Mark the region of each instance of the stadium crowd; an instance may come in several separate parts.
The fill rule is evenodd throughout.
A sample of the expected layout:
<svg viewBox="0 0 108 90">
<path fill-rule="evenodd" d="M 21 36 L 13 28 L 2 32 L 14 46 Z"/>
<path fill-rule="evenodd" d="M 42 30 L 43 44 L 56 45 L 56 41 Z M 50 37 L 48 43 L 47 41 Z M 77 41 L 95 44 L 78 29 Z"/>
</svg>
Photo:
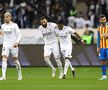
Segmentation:
<svg viewBox="0 0 108 90">
<path fill-rule="evenodd" d="M 27 0 L 31 3 L 40 11 L 44 13 L 45 15 L 49 16 L 54 20 L 56 21 L 62 19 L 64 20 L 66 24 L 74 28 L 92 27 L 97 27 L 98 23 L 98 17 L 100 14 L 104 14 L 104 15 L 108 16 L 108 1 L 106 0 L 89 0 L 89 3 L 88 0 Z M 18 24 L 20 28 L 35 28 L 39 26 L 39 19 L 42 15 L 37 11 L 30 7 L 26 2 L 26 0 L 0 0 L 0 11 L 8 11 L 12 12 L 13 16 L 13 20 Z M 84 15 L 83 11 L 78 11 L 76 5 L 78 3 L 85 3 L 87 7 L 87 11 Z M 0 18 L 0 25 L 1 25 L 3 20 Z M 0 17 L 1 17 L 2 14 L 0 12 Z M 75 2 L 75 5 L 72 3 Z"/>
</svg>

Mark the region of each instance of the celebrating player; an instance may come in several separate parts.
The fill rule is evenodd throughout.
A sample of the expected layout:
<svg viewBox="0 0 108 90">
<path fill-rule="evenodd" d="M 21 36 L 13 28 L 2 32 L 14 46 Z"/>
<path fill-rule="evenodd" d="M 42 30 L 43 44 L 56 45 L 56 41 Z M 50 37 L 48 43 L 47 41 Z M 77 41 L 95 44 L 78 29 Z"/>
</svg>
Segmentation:
<svg viewBox="0 0 108 90">
<path fill-rule="evenodd" d="M 52 77 L 55 77 L 55 74 L 56 70 L 52 63 L 51 64 L 50 57 L 51 53 L 53 53 L 54 57 L 58 67 L 60 70 L 59 80 L 60 78 L 61 80 L 63 73 L 61 60 L 60 62 L 60 55 L 59 50 L 58 41 L 55 31 L 56 24 L 51 22 L 47 22 L 47 19 L 43 18 L 40 19 L 41 26 L 39 28 L 43 35 L 44 41 L 45 42 L 44 49 L 44 59 L 47 65 L 51 67 L 52 71 Z"/>
<path fill-rule="evenodd" d="M 4 22 L 6 23 L 2 24 L 1 28 L 0 35 L 2 34 L 4 37 L 2 51 L 2 77 L 0 77 L 0 80 L 6 80 L 6 76 L 7 62 L 8 57 L 10 53 L 12 54 L 14 62 L 16 66 L 16 68 L 18 72 L 18 80 L 22 80 L 21 66 L 18 59 L 18 45 L 21 38 L 21 34 L 19 28 L 17 24 L 13 22 L 12 22 L 11 18 L 12 20 L 12 16 L 10 12 L 6 12 L 4 15 Z"/>
<path fill-rule="evenodd" d="M 101 66 L 102 72 L 102 77 L 98 80 L 106 80 L 107 79 L 106 72 L 107 67 L 106 64 L 106 60 L 108 60 L 108 25 L 106 23 L 107 21 L 105 16 L 103 15 L 101 15 L 99 19 L 100 25 L 98 28 L 98 32 L 97 43 L 97 51 L 99 54 L 99 58 Z"/>
<path fill-rule="evenodd" d="M 75 34 L 80 41 L 81 41 L 81 39 L 79 35 L 71 28 L 67 26 L 65 26 L 63 20 L 59 20 L 58 23 L 58 27 L 56 29 L 56 33 L 59 39 L 60 44 L 60 48 L 61 52 L 62 53 L 65 60 L 64 70 L 63 79 L 67 78 L 66 77 L 66 76 L 68 69 L 69 65 L 71 69 L 73 74 L 73 77 L 76 77 L 74 68 L 73 67 L 70 61 L 71 57 L 72 59 L 71 53 L 72 55 L 72 46 L 71 35 L 74 34 Z"/>
</svg>

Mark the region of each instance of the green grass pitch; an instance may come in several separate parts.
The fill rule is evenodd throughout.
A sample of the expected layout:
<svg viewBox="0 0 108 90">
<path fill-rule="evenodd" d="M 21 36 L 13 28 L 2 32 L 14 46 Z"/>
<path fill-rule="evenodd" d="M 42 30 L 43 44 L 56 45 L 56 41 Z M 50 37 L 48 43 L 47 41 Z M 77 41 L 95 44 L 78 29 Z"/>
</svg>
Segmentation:
<svg viewBox="0 0 108 90">
<path fill-rule="evenodd" d="M 46 67 L 40 68 L 37 67 L 33 68 L 22 68 L 23 75 L 23 79 L 22 81 L 18 81 L 17 78 L 17 73 L 15 68 L 8 68 L 7 71 L 7 80 L 5 81 L 0 81 L 0 90 L 108 90 L 108 80 L 103 81 L 99 81 L 98 78 L 100 78 L 101 74 L 101 71 L 99 67 L 78 67 L 76 68 L 77 74 L 77 78 L 73 78 L 70 69 L 69 70 L 67 74 L 67 78 L 65 79 L 59 80 L 58 77 L 59 73 L 58 75 L 58 71 L 57 69 L 57 73 L 55 78 L 51 78 L 51 69 L 49 68 L 44 68 Z M 1 67 L 0 69 L 0 76 L 1 74 Z"/>
</svg>

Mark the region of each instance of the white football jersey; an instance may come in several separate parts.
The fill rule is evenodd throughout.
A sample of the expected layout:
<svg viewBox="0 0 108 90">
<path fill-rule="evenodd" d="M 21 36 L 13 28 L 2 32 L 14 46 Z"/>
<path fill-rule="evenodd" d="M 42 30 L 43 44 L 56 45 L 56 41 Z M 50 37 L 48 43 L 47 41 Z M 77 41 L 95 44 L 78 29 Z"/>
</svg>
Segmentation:
<svg viewBox="0 0 108 90">
<path fill-rule="evenodd" d="M 66 45 L 67 47 L 70 46 L 71 48 L 72 44 L 71 36 L 74 32 L 75 34 L 75 30 L 74 30 L 71 28 L 67 26 L 64 26 L 62 30 L 58 30 L 60 29 L 56 28 L 56 33 L 59 39 L 60 45 L 61 48 L 65 48 Z"/>
<path fill-rule="evenodd" d="M 55 30 L 55 27 L 58 26 L 54 23 L 50 22 L 48 24 L 47 22 L 47 27 L 45 28 L 41 25 L 39 28 L 39 29 L 42 33 L 44 40 L 45 44 L 48 44 L 57 43 L 58 41 Z"/>
<path fill-rule="evenodd" d="M 18 44 L 21 38 L 21 33 L 19 28 L 17 24 L 13 22 L 11 22 L 8 24 L 4 23 L 3 25 L 2 23 L 1 30 L 2 31 L 4 36 L 3 45 L 4 47 L 9 46 L 11 46 L 12 47 L 14 43 L 16 43 L 17 42 Z"/>
</svg>

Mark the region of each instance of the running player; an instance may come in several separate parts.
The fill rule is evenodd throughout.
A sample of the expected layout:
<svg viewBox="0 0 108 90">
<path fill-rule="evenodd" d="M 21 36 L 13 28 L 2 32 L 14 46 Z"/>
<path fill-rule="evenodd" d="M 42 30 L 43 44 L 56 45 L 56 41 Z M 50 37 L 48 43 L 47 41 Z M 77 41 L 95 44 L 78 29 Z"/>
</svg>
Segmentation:
<svg viewBox="0 0 108 90">
<path fill-rule="evenodd" d="M 11 18 L 12 20 L 12 16 L 10 12 L 6 12 L 4 15 L 4 22 L 6 23 L 2 24 L 0 34 L 1 35 L 5 36 L 4 37 L 2 51 L 2 77 L 0 77 L 0 80 L 6 80 L 6 74 L 7 64 L 7 60 L 10 52 L 12 54 L 14 62 L 16 66 L 16 68 L 18 72 L 18 80 L 22 80 L 21 66 L 19 61 L 18 58 L 18 45 L 20 41 L 21 37 L 21 34 L 19 28 L 17 24 L 13 22 L 12 22 Z"/>
<path fill-rule="evenodd" d="M 50 57 L 51 53 L 53 53 L 54 57 L 58 67 L 60 70 L 59 80 L 60 78 L 61 80 L 63 73 L 61 60 L 60 62 L 60 55 L 59 50 L 58 41 L 55 31 L 56 24 L 51 22 L 48 22 L 46 18 L 41 18 L 40 20 L 41 26 L 39 28 L 42 33 L 45 44 L 44 47 L 44 59 L 46 63 L 50 68 L 51 66 L 52 72 L 52 77 L 55 77 L 55 74 L 56 70 L 52 63 L 51 64 Z"/>
<path fill-rule="evenodd" d="M 65 26 L 63 20 L 59 20 L 58 23 L 58 25 L 56 29 L 56 33 L 59 39 L 60 44 L 60 48 L 61 52 L 62 53 L 65 60 L 64 70 L 63 79 L 67 78 L 66 77 L 66 76 L 68 69 L 69 65 L 71 69 L 73 74 L 73 77 L 76 77 L 74 68 L 73 67 L 70 61 L 70 60 L 72 57 L 71 53 L 72 55 L 72 44 L 71 35 L 74 34 L 75 34 L 80 41 L 84 43 L 85 42 L 81 41 L 81 37 L 71 28 L 67 26 Z"/>
</svg>

